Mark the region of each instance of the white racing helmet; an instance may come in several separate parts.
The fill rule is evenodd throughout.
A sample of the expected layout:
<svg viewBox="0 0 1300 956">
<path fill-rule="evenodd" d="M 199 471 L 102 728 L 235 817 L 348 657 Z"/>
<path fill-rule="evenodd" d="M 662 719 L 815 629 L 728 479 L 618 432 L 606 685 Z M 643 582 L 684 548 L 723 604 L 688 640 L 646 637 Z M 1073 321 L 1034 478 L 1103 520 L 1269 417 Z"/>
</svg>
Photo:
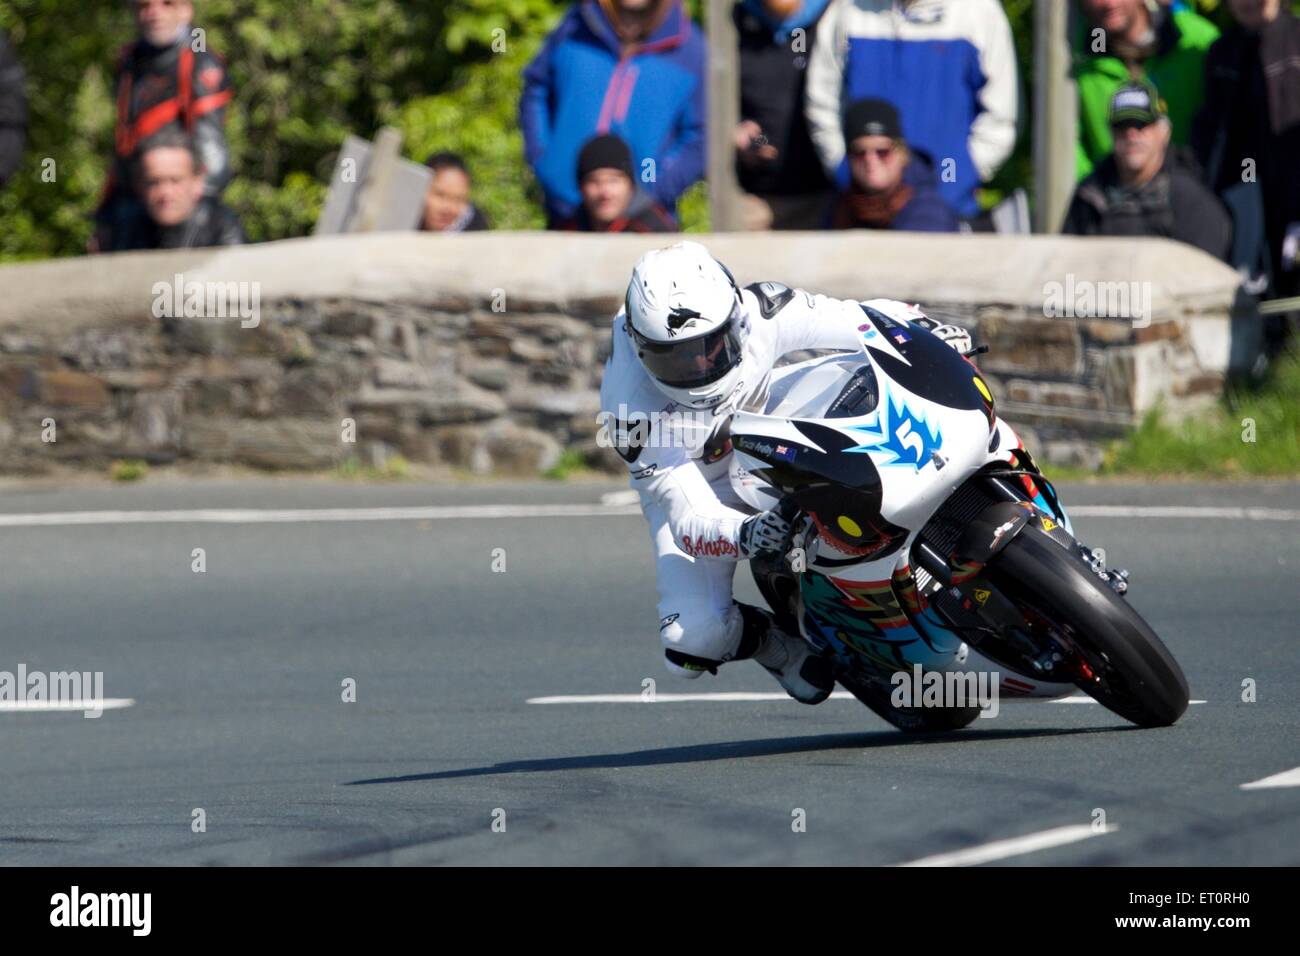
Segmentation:
<svg viewBox="0 0 1300 956">
<path fill-rule="evenodd" d="M 686 241 L 644 254 L 634 268 L 625 298 L 626 328 L 642 366 L 665 394 L 680 404 L 697 409 L 715 408 L 742 383 L 744 350 L 749 331 L 738 288 L 730 272 L 699 243 Z"/>
</svg>

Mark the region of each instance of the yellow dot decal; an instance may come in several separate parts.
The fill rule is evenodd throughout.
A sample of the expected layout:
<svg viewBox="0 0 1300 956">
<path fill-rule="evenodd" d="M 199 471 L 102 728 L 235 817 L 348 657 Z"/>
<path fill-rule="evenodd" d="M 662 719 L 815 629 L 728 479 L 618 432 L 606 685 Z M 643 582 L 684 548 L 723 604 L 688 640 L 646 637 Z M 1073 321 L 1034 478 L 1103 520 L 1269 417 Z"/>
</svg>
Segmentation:
<svg viewBox="0 0 1300 956">
<path fill-rule="evenodd" d="M 973 381 L 979 391 L 987 401 L 992 402 L 993 400 L 992 396 L 985 383 L 978 377 L 974 377 Z"/>
<path fill-rule="evenodd" d="M 840 529 L 851 536 L 856 537 L 860 537 L 862 533 L 860 526 L 848 516 L 841 515 L 837 519 L 837 523 Z"/>
</svg>

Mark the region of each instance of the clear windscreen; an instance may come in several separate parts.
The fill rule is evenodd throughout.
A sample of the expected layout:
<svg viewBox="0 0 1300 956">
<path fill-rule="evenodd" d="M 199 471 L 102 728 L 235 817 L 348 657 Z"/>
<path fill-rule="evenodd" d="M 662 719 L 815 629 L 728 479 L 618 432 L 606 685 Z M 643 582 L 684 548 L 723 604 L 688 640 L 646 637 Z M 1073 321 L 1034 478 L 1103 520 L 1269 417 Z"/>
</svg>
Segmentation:
<svg viewBox="0 0 1300 956">
<path fill-rule="evenodd" d="M 775 369 L 768 401 L 764 413 L 773 417 L 811 419 L 835 417 L 855 417 L 869 412 L 874 406 L 876 390 L 870 363 L 860 354 L 841 354 L 817 358 Z"/>
</svg>

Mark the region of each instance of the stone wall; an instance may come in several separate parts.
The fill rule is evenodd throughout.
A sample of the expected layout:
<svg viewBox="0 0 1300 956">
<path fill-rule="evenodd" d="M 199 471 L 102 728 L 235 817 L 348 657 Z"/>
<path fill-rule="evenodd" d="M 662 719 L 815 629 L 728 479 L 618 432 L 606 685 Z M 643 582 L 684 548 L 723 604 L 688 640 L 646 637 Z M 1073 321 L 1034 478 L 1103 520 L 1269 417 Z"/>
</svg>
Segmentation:
<svg viewBox="0 0 1300 956">
<path fill-rule="evenodd" d="M 477 472 L 531 474 L 553 465 L 564 447 L 579 450 L 597 467 L 617 465 L 595 442 L 597 391 L 611 327 L 633 261 L 662 238 L 488 233 L 454 237 L 390 234 L 297 240 L 234 249 L 132 254 L 0 267 L 0 472 L 40 473 L 57 464 L 100 465 L 119 458 L 242 464 L 275 469 L 328 467 L 353 456 L 376 461 L 390 455 Z M 699 236 L 745 282 L 767 278 L 842 297 L 898 297 L 968 325 L 992 350 L 979 359 L 1006 418 L 1026 430 L 1028 443 L 1050 460 L 1095 463 L 1099 443 L 1130 428 L 1156 402 L 1185 415 L 1219 395 L 1226 372 L 1249 363 L 1256 345 L 1257 318 L 1234 312 L 1235 273 L 1192 248 L 1161 240 L 1125 241 L 1032 237 L 788 234 Z M 1150 304 L 1138 317 L 1050 317 L 1043 302 L 1055 283 L 1070 288 L 1079 283 L 1141 282 Z M 177 287 L 245 294 L 249 312 L 164 299 Z"/>
</svg>

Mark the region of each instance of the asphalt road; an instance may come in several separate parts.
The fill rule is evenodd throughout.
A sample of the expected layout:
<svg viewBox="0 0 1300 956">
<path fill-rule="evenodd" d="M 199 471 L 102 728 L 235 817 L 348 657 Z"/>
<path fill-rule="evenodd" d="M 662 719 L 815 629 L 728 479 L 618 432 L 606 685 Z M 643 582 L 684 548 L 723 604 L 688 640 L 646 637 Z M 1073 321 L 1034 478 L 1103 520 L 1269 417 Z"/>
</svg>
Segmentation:
<svg viewBox="0 0 1300 956">
<path fill-rule="evenodd" d="M 987 857 L 995 865 L 1300 864 L 1300 786 L 1241 787 L 1300 767 L 1299 484 L 1065 486 L 1081 536 L 1133 573 L 1132 599 L 1182 663 L 1197 701 L 1174 728 L 1140 731 L 1094 704 L 1004 703 L 1000 715 L 954 734 L 920 740 L 900 735 L 851 699 L 809 708 L 784 700 L 663 700 L 662 694 L 780 690 L 758 666 L 744 661 L 694 683 L 673 681 L 660 665 L 651 557 L 641 517 L 598 505 L 609 484 L 372 485 L 251 479 L 242 482 L 0 489 L 0 671 L 103 671 L 103 696 L 135 702 L 90 720 L 75 712 L 0 712 L 0 864 L 899 864 L 1046 833 L 1040 842 L 997 844 Z M 446 509 L 386 520 L 258 520 L 227 512 L 224 524 L 181 513 L 162 523 L 138 523 L 105 512 L 205 509 L 362 509 L 430 506 Z M 662 699 L 655 702 L 528 703 L 552 695 L 640 694 L 648 677 Z M 460 505 L 591 505 L 577 514 L 539 517 L 522 508 L 464 518 Z M 1128 506 L 1270 509 L 1251 518 L 1123 511 Z M 1242 702 L 1244 680 L 1255 681 L 1257 702 Z M 192 570 L 194 548 L 203 548 L 206 571 Z M 346 679 L 355 680 L 356 702 L 342 700 Z M 505 572 L 492 571 L 496 548 L 504 549 Z M 740 594 L 755 596 L 742 568 Z M 1086 513 L 1104 504 L 1122 513 Z"/>
</svg>

